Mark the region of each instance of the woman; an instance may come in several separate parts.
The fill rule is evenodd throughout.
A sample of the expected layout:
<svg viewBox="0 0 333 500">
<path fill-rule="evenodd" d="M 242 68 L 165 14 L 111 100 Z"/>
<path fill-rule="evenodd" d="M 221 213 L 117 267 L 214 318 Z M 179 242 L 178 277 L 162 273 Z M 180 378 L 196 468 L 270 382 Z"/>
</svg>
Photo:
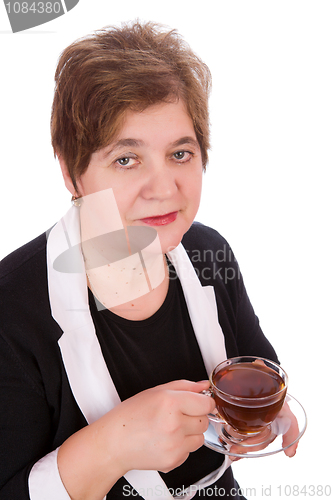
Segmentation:
<svg viewBox="0 0 333 500">
<path fill-rule="evenodd" d="M 120 28 L 109 28 L 74 43 L 63 52 L 58 65 L 52 116 L 52 143 L 74 204 L 64 218 L 49 231 L 7 257 L 1 264 L 1 355 L 1 499 L 98 499 L 131 496 L 170 498 L 173 493 L 190 499 L 201 487 L 216 486 L 216 496 L 237 496 L 229 459 L 203 446 L 208 414 L 214 409 L 214 401 L 200 393 L 209 387 L 207 375 L 217 363 L 227 357 L 252 354 L 276 360 L 275 352 L 264 336 L 249 301 L 235 259 L 226 241 L 212 229 L 193 222 L 200 202 L 201 183 L 209 146 L 208 97 L 210 86 L 210 72 L 175 32 L 164 32 L 159 26 L 138 23 Z"/>
</svg>

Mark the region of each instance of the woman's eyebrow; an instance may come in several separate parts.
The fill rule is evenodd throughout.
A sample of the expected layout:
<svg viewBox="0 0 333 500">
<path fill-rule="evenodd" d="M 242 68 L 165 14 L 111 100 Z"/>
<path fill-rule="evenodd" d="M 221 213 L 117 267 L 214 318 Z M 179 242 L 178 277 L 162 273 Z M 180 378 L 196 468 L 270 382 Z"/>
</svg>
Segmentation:
<svg viewBox="0 0 333 500">
<path fill-rule="evenodd" d="M 118 149 L 122 148 L 123 147 L 139 147 L 144 145 L 144 141 L 136 139 L 128 138 L 124 138 L 126 139 L 121 139 L 111 145 L 111 147 L 107 149 L 107 150 L 103 156 L 104 156 L 105 159 L 111 153 Z"/>
<path fill-rule="evenodd" d="M 181 146 L 185 144 L 188 144 L 193 146 L 197 148 L 199 148 L 199 144 L 197 140 L 190 136 L 186 136 L 177 140 L 170 144 L 170 145 L 172 148 Z"/>
</svg>

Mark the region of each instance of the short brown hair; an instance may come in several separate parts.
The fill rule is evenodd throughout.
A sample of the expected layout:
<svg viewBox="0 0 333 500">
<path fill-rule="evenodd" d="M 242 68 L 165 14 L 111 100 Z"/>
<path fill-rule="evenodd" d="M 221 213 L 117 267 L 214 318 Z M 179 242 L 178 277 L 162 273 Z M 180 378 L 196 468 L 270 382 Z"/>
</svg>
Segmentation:
<svg viewBox="0 0 333 500">
<path fill-rule="evenodd" d="M 92 153 L 108 145 L 120 130 L 126 110 L 141 111 L 154 104 L 182 99 L 192 120 L 201 151 L 204 169 L 208 160 L 209 138 L 209 124 L 208 101 L 211 84 L 211 76 L 208 67 L 198 58 L 175 30 L 166 30 L 160 25 L 149 22 L 142 23 L 136 22 L 118 27 L 107 27 L 74 42 L 61 54 L 55 74 L 56 85 L 52 110 L 51 126 L 52 144 L 55 154 L 62 157 L 66 164 L 75 188 L 77 179 L 84 173 L 89 164 Z"/>
</svg>

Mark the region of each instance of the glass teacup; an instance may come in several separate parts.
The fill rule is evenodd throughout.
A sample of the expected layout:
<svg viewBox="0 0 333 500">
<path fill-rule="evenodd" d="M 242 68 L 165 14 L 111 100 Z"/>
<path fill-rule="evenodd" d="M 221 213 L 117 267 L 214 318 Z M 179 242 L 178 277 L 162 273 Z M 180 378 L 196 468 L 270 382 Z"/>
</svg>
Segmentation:
<svg viewBox="0 0 333 500">
<path fill-rule="evenodd" d="M 208 415 L 211 421 L 222 424 L 222 434 L 233 442 L 239 442 L 249 437 L 260 435 L 264 440 L 270 433 L 270 426 L 280 411 L 284 403 L 288 384 L 288 377 L 285 371 L 277 364 L 267 359 L 250 356 L 243 356 L 225 360 L 214 368 L 210 376 L 211 387 L 210 392 L 215 401 L 217 413 Z"/>
</svg>

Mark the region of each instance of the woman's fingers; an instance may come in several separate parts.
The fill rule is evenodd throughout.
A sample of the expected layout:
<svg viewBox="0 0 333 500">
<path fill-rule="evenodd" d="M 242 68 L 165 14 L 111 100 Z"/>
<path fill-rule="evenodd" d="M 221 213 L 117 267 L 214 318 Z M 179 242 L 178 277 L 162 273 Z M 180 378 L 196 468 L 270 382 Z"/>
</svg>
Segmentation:
<svg viewBox="0 0 333 500">
<path fill-rule="evenodd" d="M 213 411 L 215 407 L 214 399 L 203 394 L 191 392 L 183 391 L 177 391 L 175 397 L 179 403 L 179 409 L 184 415 L 195 416 L 207 415 Z"/>
<path fill-rule="evenodd" d="M 289 457 L 293 457 L 296 453 L 297 448 L 298 444 L 299 428 L 298 424 L 297 419 L 290 409 L 288 403 L 285 402 L 281 412 L 284 416 L 290 420 L 290 425 L 288 431 L 284 434 L 283 441 L 283 447 L 289 446 L 285 450 L 285 454 Z M 297 440 L 296 443 L 293 442 Z"/>
<path fill-rule="evenodd" d="M 183 391 L 187 391 L 195 393 L 200 393 L 205 390 L 209 389 L 210 385 L 209 380 L 199 381 L 201 382 L 196 382 L 185 380 L 178 380 L 157 386 L 149 390 L 153 391 L 166 390 Z"/>
<path fill-rule="evenodd" d="M 202 391 L 207 390 L 210 385 L 209 381 L 193 382 L 185 380 L 179 380 L 155 387 L 150 391 L 163 391 L 163 396 L 165 405 L 170 405 L 170 412 L 174 411 L 179 411 L 185 415 L 196 416 L 206 415 L 214 410 L 215 406 L 215 403 L 213 398 L 203 394 Z"/>
</svg>

